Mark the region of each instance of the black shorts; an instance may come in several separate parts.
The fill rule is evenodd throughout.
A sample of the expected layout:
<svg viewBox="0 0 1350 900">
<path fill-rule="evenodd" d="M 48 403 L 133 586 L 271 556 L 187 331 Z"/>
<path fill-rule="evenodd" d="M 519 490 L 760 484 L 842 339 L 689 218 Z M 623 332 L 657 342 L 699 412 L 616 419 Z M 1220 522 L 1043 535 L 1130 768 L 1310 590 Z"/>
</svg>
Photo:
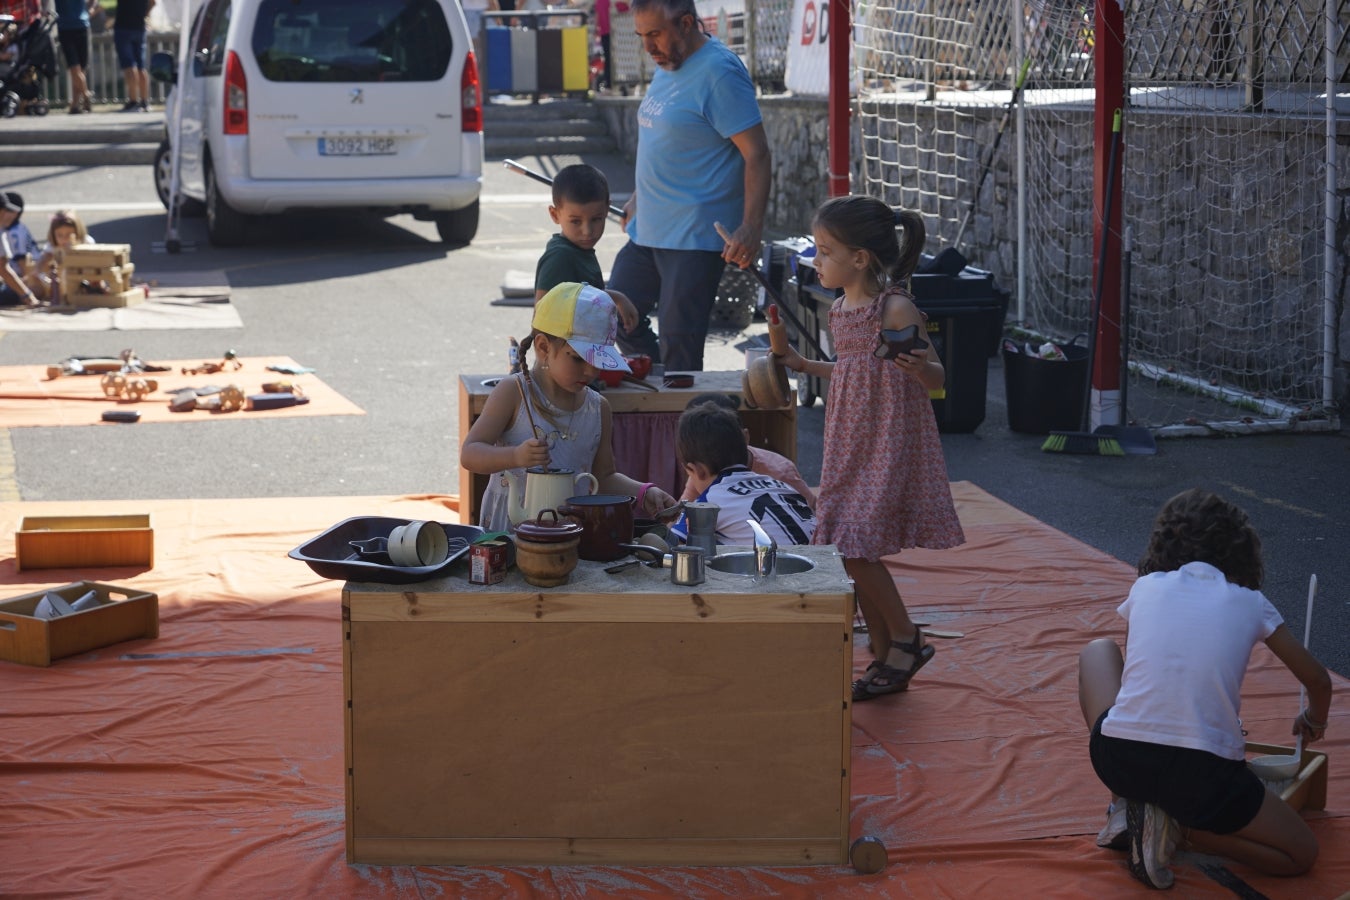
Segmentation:
<svg viewBox="0 0 1350 900">
<path fill-rule="evenodd" d="M 79 66 L 84 69 L 88 69 L 90 56 L 90 31 L 86 29 L 58 29 L 58 39 L 67 67 Z"/>
<path fill-rule="evenodd" d="M 1266 794 L 1265 786 L 1242 760 L 1230 760 L 1205 751 L 1112 737 L 1101 734 L 1104 712 L 1094 725 L 1090 740 L 1090 755 L 1094 770 L 1105 786 L 1120 797 L 1157 805 L 1181 825 L 1218 834 L 1231 834 L 1247 826 L 1256 817 Z"/>
</svg>

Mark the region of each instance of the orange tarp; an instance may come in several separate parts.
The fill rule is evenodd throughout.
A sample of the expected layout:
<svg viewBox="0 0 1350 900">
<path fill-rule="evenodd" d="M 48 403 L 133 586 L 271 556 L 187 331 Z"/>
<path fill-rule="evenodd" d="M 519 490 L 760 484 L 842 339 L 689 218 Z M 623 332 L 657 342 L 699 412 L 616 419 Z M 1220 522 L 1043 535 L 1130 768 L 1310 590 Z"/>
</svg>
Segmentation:
<svg viewBox="0 0 1350 900">
<path fill-rule="evenodd" d="M 345 863 L 340 583 L 319 578 L 284 553 L 349 515 L 386 515 L 455 521 L 454 497 L 158 501 L 0 504 L 0 548 L 12 547 L 12 532 L 25 515 L 150 512 L 157 536 L 154 570 L 15 571 L 12 557 L 0 562 L 5 597 L 85 578 L 156 591 L 162 600 L 160 638 L 123 643 L 38 669 L 0 662 L 0 895 L 482 897 L 1154 896 L 1127 875 L 1123 855 L 1093 846 L 1108 797 L 1091 772 L 1076 699 L 1076 654 L 1088 639 L 1124 633 L 1114 608 L 1132 580 L 1131 569 L 963 483 L 953 486 L 969 543 L 952 551 L 909 552 L 888 562 L 915 616 L 966 637 L 936 641 L 939 652 L 908 693 L 854 707 L 851 835 L 877 835 L 889 849 L 889 865 L 880 875 L 860 876 L 847 867 L 378 867 Z M 1315 746 L 1331 756 L 1327 812 L 1306 814 L 1323 848 L 1314 872 L 1296 879 L 1271 878 L 1226 861 L 1183 854 L 1175 864 L 1177 897 L 1232 897 L 1217 879 L 1229 874 L 1268 896 L 1336 897 L 1350 885 L 1346 715 L 1333 702 L 1329 739 Z M 1243 718 L 1253 740 L 1284 744 L 1297 701 L 1297 684 L 1264 648 L 1257 649 L 1244 690 Z M 528 690 L 537 673 L 522 672 L 513 690 Z M 747 673 L 747 690 L 773 672 Z M 859 635 L 856 667 L 867 663 Z"/>
<path fill-rule="evenodd" d="M 188 375 L 181 372 L 184 367 L 200 366 L 205 360 L 148 361 L 171 370 L 131 376 L 158 381 L 158 389 L 137 403 L 121 402 L 104 394 L 100 375 L 63 376 L 49 380 L 46 365 L 0 366 L 0 427 L 23 427 L 102 424 L 101 415 L 106 410 L 135 410 L 141 413 L 141 422 L 175 422 L 322 415 L 364 415 L 364 411 L 323 382 L 315 373 L 292 376 L 266 369 L 268 365 L 295 366 L 289 357 L 240 357 L 242 367 L 208 375 Z M 180 413 L 171 412 L 168 405 L 174 390 L 189 387 L 237 385 L 246 395 L 261 394 L 263 382 L 289 382 L 301 388 L 310 403 L 268 410 L 243 410 L 226 413 L 198 410 Z"/>
</svg>

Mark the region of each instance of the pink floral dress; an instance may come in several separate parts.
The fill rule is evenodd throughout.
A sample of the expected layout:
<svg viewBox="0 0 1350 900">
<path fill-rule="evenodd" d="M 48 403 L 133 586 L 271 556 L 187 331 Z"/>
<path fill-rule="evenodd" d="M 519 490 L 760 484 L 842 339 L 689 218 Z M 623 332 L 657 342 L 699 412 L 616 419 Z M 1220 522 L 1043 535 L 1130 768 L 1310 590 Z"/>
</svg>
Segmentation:
<svg viewBox="0 0 1350 900">
<path fill-rule="evenodd" d="M 927 389 L 893 362 L 874 358 L 885 292 L 864 308 L 844 310 L 842 297 L 830 309 L 829 321 L 837 356 L 827 396 L 822 471 L 813 544 L 834 544 L 845 557 L 875 561 L 910 547 L 945 549 L 964 543 L 964 536 L 954 506 L 936 421 Z"/>
</svg>

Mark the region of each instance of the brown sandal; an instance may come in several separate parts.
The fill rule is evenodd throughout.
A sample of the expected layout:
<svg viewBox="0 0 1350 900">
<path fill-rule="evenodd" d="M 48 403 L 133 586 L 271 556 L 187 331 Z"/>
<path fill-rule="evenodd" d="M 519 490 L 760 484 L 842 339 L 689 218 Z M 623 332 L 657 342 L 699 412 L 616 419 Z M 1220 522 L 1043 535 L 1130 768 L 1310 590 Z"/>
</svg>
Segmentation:
<svg viewBox="0 0 1350 900">
<path fill-rule="evenodd" d="M 915 658 L 907 670 L 882 664 L 863 686 L 868 695 L 865 699 L 906 691 L 912 678 L 936 653 L 932 645 L 926 643 L 920 646 L 917 642 L 919 635 L 916 634 L 913 642 L 891 641 L 891 647 L 910 654 Z M 855 695 L 858 687 L 855 683 Z"/>
</svg>

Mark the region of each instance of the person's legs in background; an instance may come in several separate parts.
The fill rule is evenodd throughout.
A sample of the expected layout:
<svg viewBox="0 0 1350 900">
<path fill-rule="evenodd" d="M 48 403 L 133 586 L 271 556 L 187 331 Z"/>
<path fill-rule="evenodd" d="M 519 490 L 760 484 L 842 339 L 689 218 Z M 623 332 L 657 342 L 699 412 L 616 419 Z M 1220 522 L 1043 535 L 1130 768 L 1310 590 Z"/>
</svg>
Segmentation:
<svg viewBox="0 0 1350 900">
<path fill-rule="evenodd" d="M 88 29 L 73 29 L 69 30 L 58 30 L 58 41 L 67 65 L 70 79 L 70 103 L 69 112 L 73 114 L 89 112 L 92 105 L 92 96 L 88 88 L 86 72 L 90 55 L 90 33 Z"/>
<path fill-rule="evenodd" d="M 661 290 L 661 276 L 654 258 L 655 251 L 630 241 L 618 251 L 606 286 L 629 297 L 639 314 L 639 326 L 632 332 L 619 331 L 617 344 L 621 351 L 629 355 L 648 354 L 654 362 L 662 362 L 659 341 L 651 326 L 651 313 L 656 309 Z"/>
<path fill-rule="evenodd" d="M 660 293 L 657 308 L 661 358 L 667 371 L 703 371 L 704 347 L 718 287 L 724 268 L 724 261 L 719 253 L 714 251 L 657 249 L 651 250 L 658 273 Z"/>
<path fill-rule="evenodd" d="M 601 87 L 607 90 L 612 88 L 613 82 L 613 75 L 611 51 L 611 35 L 607 33 L 600 36 L 603 62 L 603 81 Z"/>
<path fill-rule="evenodd" d="M 122 71 L 127 97 L 127 101 L 122 108 L 122 112 L 142 111 L 148 107 L 148 90 L 149 80 L 145 65 L 146 33 L 144 29 L 118 29 L 114 28 L 114 40 L 119 66 Z"/>
</svg>

